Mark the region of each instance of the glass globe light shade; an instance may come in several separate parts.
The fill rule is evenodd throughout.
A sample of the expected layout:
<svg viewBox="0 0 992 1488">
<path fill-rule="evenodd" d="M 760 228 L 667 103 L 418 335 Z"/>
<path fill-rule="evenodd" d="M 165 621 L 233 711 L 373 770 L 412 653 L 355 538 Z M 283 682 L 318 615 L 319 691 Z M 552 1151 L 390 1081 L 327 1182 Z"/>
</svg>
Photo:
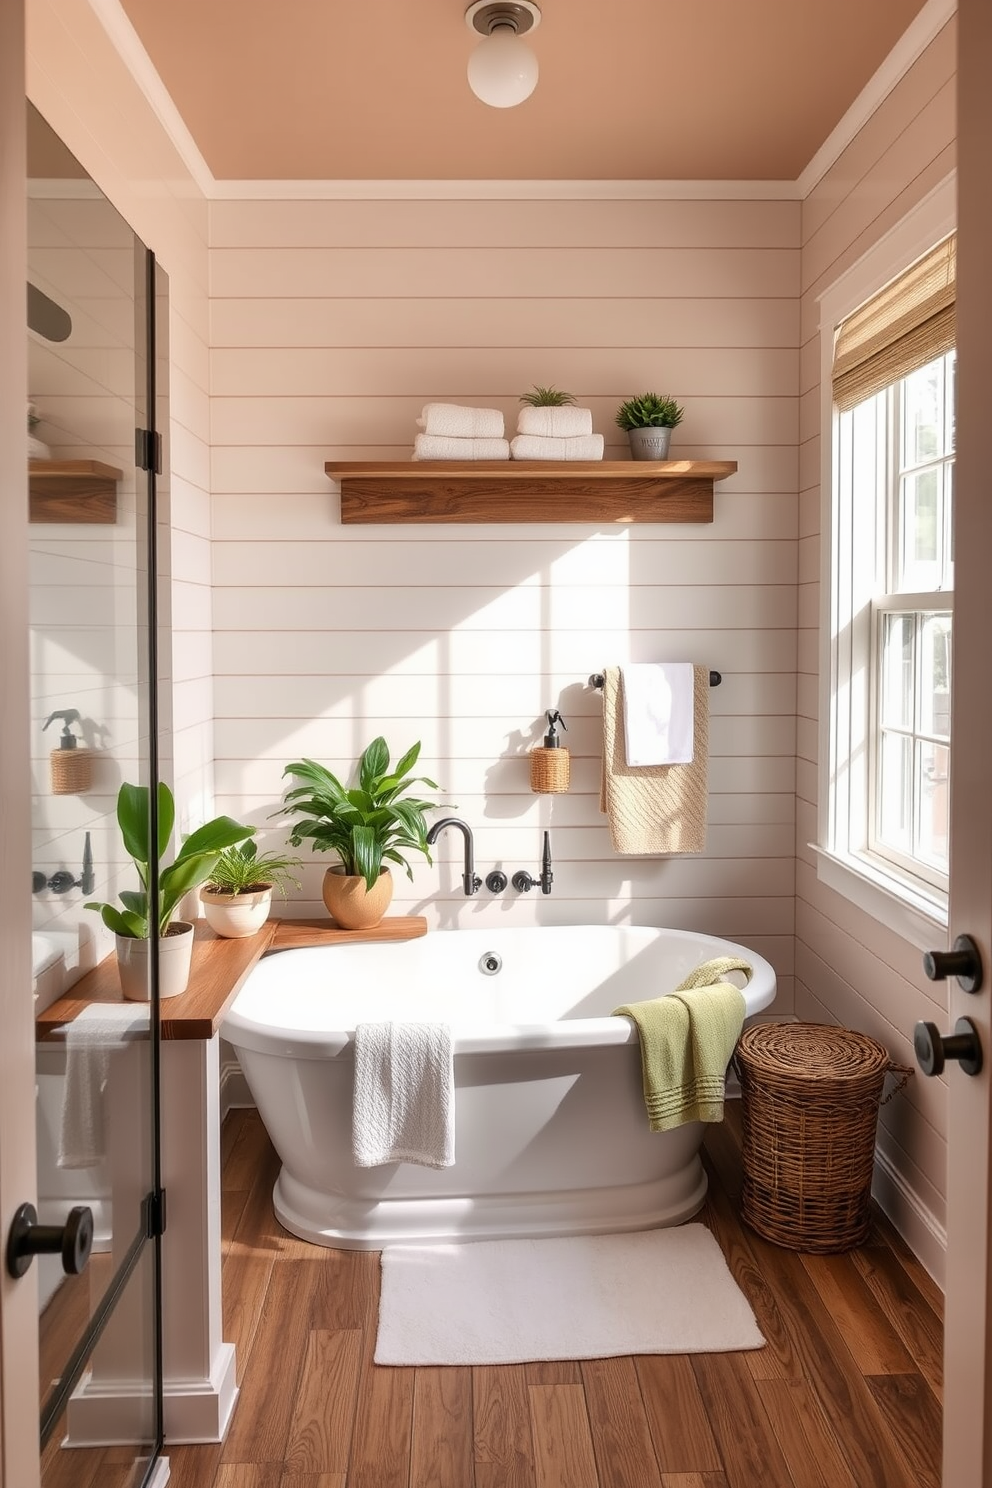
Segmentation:
<svg viewBox="0 0 992 1488">
<path fill-rule="evenodd" d="M 528 46 L 508 27 L 498 27 L 471 53 L 468 64 L 468 80 L 473 93 L 483 102 L 493 107 L 506 108 L 518 105 L 531 95 L 538 81 L 538 60 Z"/>
</svg>

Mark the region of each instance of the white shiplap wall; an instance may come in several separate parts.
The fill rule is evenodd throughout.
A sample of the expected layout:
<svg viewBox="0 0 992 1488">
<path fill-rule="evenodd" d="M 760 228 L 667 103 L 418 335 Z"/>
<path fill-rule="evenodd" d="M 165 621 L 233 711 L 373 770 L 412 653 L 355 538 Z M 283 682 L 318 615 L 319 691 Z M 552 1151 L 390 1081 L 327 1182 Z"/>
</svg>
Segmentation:
<svg viewBox="0 0 992 1488">
<path fill-rule="evenodd" d="M 627 921 L 699 927 L 745 940 L 770 956 L 782 976 L 782 1007 L 790 1007 L 792 970 L 797 536 L 798 204 L 779 201 L 214 202 L 211 206 L 211 368 L 216 780 L 219 806 L 263 824 L 280 803 L 283 764 L 306 754 L 344 771 L 374 734 L 384 733 L 395 755 L 420 738 L 424 765 L 475 832 L 477 869 L 537 867 L 543 827 L 551 826 L 556 875 L 553 896 L 462 898 L 460 841 L 440 840 L 440 865 L 398 879 L 395 907 L 438 924 Z M 648 387 L 676 394 L 687 410 L 672 449 L 678 456 L 738 459 L 741 471 L 718 487 L 712 526 L 339 526 L 337 493 L 322 471 L 326 458 L 408 458 L 421 405 L 444 399 L 502 408 L 512 432 L 520 393 L 538 381 L 572 390 L 608 439 L 607 457 L 626 453 L 612 416 L 621 398 Z M 694 659 L 724 673 L 712 697 L 711 811 L 706 855 L 665 860 L 614 857 L 598 804 L 601 705 L 586 678 L 609 663 L 655 659 Z M 574 768 L 568 797 L 532 797 L 525 758 L 551 705 L 563 709 Z M 323 861 L 317 860 L 291 913 L 318 913 Z"/>
<path fill-rule="evenodd" d="M 797 751 L 797 950 L 796 1010 L 802 1018 L 843 1024 L 876 1036 L 899 1062 L 913 1068 L 912 1029 L 918 1019 L 946 1020 L 944 991 L 924 979 L 919 950 L 817 881 L 813 844 L 817 835 L 821 537 L 819 335 L 818 297 L 953 169 L 955 152 L 955 69 L 956 23 L 948 22 L 803 203 L 800 473 L 798 746 Z M 879 1139 L 883 1199 L 919 1253 L 939 1277 L 942 1264 L 942 1229 L 945 1215 L 946 1087 L 944 1080 L 916 1076 L 898 1099 L 882 1106 Z"/>
</svg>

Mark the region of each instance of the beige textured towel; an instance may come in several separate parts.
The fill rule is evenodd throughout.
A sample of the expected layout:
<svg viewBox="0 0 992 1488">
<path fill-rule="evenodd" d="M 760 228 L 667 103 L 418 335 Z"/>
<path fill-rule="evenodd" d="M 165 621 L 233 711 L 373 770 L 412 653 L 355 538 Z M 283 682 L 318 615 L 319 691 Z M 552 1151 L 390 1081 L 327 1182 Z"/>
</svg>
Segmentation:
<svg viewBox="0 0 992 1488">
<path fill-rule="evenodd" d="M 619 668 L 604 668 L 603 699 L 604 746 L 600 809 L 607 815 L 614 852 L 623 855 L 649 855 L 702 852 L 705 846 L 708 785 L 709 667 L 694 666 L 694 758 L 691 764 L 633 767 L 626 764 L 623 731 L 622 673 Z"/>
</svg>

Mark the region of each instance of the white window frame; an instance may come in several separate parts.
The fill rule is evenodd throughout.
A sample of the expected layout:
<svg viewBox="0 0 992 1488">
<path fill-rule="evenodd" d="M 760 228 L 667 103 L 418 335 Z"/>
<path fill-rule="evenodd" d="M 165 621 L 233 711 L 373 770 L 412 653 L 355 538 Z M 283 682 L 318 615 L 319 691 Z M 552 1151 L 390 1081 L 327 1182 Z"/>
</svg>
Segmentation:
<svg viewBox="0 0 992 1488">
<path fill-rule="evenodd" d="M 927 950 L 947 924 L 947 894 L 863 851 L 857 835 L 869 819 L 868 729 L 871 686 L 869 620 L 856 600 L 852 576 L 854 564 L 865 559 L 852 542 L 851 512 L 833 498 L 836 434 L 832 389 L 835 329 L 844 319 L 956 228 L 956 180 L 952 173 L 819 296 L 821 493 L 820 553 L 818 815 L 815 851 L 818 879 L 920 949 Z"/>
</svg>

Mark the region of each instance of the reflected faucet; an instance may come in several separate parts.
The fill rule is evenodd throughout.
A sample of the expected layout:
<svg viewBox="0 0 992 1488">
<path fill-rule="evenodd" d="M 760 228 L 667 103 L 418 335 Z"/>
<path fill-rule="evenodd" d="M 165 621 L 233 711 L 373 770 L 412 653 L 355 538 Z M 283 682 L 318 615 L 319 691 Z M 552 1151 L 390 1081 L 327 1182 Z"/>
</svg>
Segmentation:
<svg viewBox="0 0 992 1488">
<path fill-rule="evenodd" d="M 449 827 L 455 827 L 463 834 L 464 844 L 464 869 L 462 879 L 465 897 L 473 897 L 481 886 L 482 880 L 474 872 L 474 845 L 472 832 L 469 826 L 458 817 L 450 816 L 436 821 L 426 834 L 426 841 L 429 846 L 434 845 L 442 831 Z"/>
</svg>

